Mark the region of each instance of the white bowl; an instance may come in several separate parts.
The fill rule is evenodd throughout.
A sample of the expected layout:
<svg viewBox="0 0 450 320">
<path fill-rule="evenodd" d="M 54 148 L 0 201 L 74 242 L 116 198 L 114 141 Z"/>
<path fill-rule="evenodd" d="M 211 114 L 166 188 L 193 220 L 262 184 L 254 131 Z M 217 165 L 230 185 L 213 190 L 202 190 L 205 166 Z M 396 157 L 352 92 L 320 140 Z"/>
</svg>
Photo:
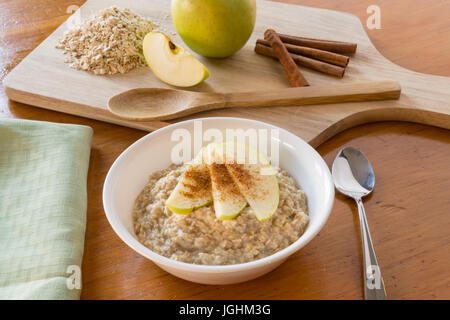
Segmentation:
<svg viewBox="0 0 450 320">
<path fill-rule="evenodd" d="M 151 260 L 164 270 L 180 278 L 194 282 L 206 284 L 228 284 L 242 282 L 256 278 L 274 269 L 315 237 L 324 225 L 328 218 L 334 201 L 334 188 L 329 169 L 321 157 L 308 143 L 286 130 L 258 121 L 236 118 L 218 117 L 214 118 L 196 119 L 202 121 L 203 131 L 213 127 L 224 133 L 226 129 L 248 128 L 267 129 L 279 129 L 280 153 L 279 152 L 280 167 L 289 172 L 307 195 L 310 221 L 303 235 L 295 242 L 286 248 L 270 256 L 254 261 L 240 264 L 219 266 L 198 265 L 175 261 L 153 252 L 138 241 L 134 233 L 132 218 L 132 210 L 135 199 L 147 182 L 148 177 L 152 172 L 167 168 L 171 163 L 171 149 L 177 142 L 171 141 L 171 135 L 174 129 L 186 128 L 190 133 L 194 133 L 194 119 L 170 125 L 147 135 L 134 143 L 119 156 L 110 169 L 106 178 L 103 191 L 103 203 L 107 218 L 117 235 L 129 246 L 138 253 Z"/>
</svg>

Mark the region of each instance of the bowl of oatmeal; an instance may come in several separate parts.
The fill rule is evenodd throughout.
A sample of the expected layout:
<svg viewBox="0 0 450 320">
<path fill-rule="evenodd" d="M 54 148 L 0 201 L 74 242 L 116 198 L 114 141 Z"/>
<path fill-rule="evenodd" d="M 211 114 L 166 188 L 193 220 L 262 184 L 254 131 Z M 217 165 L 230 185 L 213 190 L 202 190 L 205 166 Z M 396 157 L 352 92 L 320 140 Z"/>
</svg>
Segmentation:
<svg viewBox="0 0 450 320">
<path fill-rule="evenodd" d="M 104 184 L 103 199 L 106 216 L 114 230 L 127 245 L 171 274 L 190 281 L 208 284 L 230 284 L 252 279 L 271 271 L 304 246 L 320 231 L 329 216 L 334 198 L 334 190 L 329 169 L 318 153 L 302 139 L 283 129 L 258 121 L 235 118 L 208 118 L 180 122 L 163 128 L 147 135 L 133 144 L 119 156 L 110 169 Z M 193 159 L 201 148 L 208 145 L 212 138 L 222 135 L 224 140 L 227 133 L 233 131 L 250 136 L 253 130 L 268 133 L 262 140 L 269 146 L 277 145 L 266 153 L 271 162 L 269 167 L 274 169 L 273 176 L 262 184 L 252 183 L 251 175 L 247 175 L 230 165 L 208 165 L 209 170 L 202 173 L 187 160 Z M 172 199 L 178 185 L 187 178 L 191 179 L 186 184 L 197 196 L 191 205 L 185 205 L 188 194 L 188 200 L 193 197 L 184 189 L 181 193 L 184 197 L 178 206 Z M 275 194 L 270 201 L 258 207 L 258 198 L 252 202 L 256 190 L 266 199 Z M 242 189 L 246 184 L 250 193 Z M 230 196 L 234 197 L 232 201 L 226 201 Z M 232 178 L 227 180 L 227 172 Z M 232 189 L 233 180 L 236 185 Z"/>
</svg>

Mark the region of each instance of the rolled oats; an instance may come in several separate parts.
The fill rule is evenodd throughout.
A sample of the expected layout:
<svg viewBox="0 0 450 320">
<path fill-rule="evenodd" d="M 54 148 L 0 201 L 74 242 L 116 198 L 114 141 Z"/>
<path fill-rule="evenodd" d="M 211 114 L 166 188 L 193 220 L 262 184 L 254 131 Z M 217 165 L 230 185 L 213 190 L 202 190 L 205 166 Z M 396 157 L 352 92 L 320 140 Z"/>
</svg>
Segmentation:
<svg viewBox="0 0 450 320">
<path fill-rule="evenodd" d="M 128 9 L 122 9 L 115 6 L 103 10 L 96 15 L 90 17 L 80 24 L 76 25 L 65 33 L 56 46 L 57 49 L 62 49 L 67 56 L 65 60 L 72 68 L 91 72 L 95 74 L 108 74 L 125 73 L 140 65 L 144 65 L 145 61 L 142 52 L 142 41 L 146 34 L 154 29 L 154 25 L 151 20 L 144 18 Z"/>
</svg>

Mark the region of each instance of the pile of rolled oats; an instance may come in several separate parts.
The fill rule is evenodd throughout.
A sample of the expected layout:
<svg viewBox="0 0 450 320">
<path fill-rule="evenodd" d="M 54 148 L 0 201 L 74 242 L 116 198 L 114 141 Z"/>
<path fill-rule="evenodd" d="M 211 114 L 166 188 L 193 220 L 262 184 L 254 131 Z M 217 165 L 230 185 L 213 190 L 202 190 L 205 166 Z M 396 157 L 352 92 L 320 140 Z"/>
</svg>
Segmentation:
<svg viewBox="0 0 450 320">
<path fill-rule="evenodd" d="M 70 64 L 71 68 L 93 72 L 95 74 L 108 74 L 125 73 L 140 65 L 146 64 L 142 52 L 142 43 L 143 39 L 147 33 L 153 30 L 154 24 L 149 20 L 142 17 L 128 9 L 122 9 L 114 6 L 103 10 L 100 13 L 89 18 L 82 23 L 75 26 L 66 32 L 55 48 L 62 49 L 67 56 L 65 62 Z"/>
</svg>

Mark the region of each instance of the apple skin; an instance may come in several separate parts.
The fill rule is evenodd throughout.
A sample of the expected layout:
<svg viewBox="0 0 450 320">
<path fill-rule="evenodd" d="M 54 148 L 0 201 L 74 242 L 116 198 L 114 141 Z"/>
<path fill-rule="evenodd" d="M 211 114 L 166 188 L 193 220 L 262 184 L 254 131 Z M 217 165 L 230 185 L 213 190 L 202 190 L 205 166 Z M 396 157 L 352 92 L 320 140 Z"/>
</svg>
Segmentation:
<svg viewBox="0 0 450 320">
<path fill-rule="evenodd" d="M 256 17 L 256 0 L 172 0 L 171 4 L 172 18 L 174 24 L 177 31 L 187 46 L 197 53 L 206 57 L 219 58 L 227 57 L 233 54 L 243 47 L 250 37 L 253 31 Z"/>
</svg>

